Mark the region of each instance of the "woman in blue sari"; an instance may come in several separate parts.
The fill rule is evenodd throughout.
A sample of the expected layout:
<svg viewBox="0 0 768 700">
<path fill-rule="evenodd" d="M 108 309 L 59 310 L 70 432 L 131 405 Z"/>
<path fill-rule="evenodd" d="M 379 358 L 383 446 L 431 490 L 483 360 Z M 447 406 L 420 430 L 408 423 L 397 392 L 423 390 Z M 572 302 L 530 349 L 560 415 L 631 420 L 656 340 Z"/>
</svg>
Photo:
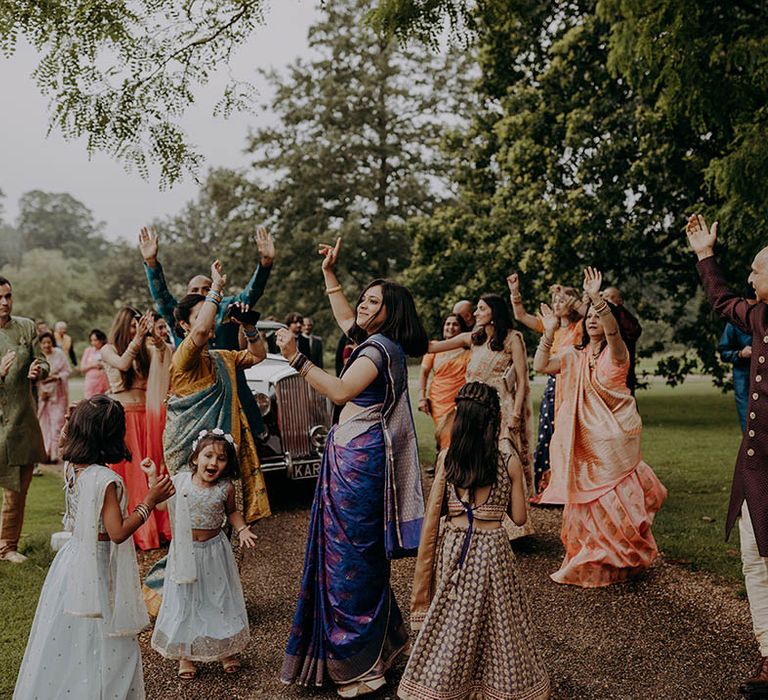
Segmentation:
<svg viewBox="0 0 768 700">
<path fill-rule="evenodd" d="M 408 647 L 408 633 L 390 585 L 390 559 L 416 555 L 424 512 L 416 435 L 408 396 L 406 356 L 419 357 L 427 350 L 427 337 L 408 289 L 388 280 L 373 280 L 362 293 L 354 310 L 346 300 L 333 269 L 340 250 L 340 238 L 335 246 L 321 245 L 325 283 L 333 312 L 341 329 L 358 344 L 339 378 L 327 374 L 297 351 L 293 334 L 285 329 L 278 330 L 277 341 L 282 353 L 311 386 L 331 399 L 337 407 L 337 419 L 327 438 L 310 521 L 301 590 L 281 672 L 281 681 L 309 686 L 321 686 L 326 677 L 337 684 L 340 697 L 356 697 L 380 689 L 386 682 L 384 674 L 398 654 Z"/>
</svg>

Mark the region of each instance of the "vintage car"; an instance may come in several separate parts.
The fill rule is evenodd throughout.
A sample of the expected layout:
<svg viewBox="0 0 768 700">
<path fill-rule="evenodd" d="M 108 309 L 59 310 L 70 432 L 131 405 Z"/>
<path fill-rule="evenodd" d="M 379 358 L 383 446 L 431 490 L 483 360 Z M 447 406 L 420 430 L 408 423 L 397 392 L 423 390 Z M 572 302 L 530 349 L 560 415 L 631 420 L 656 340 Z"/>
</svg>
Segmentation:
<svg viewBox="0 0 768 700">
<path fill-rule="evenodd" d="M 265 360 L 245 371 L 246 379 L 260 409 L 265 425 L 265 432 L 255 439 L 262 469 L 265 473 L 274 472 L 283 472 L 291 479 L 308 479 L 318 476 L 323 447 L 331 424 L 332 408 L 331 402 L 316 391 L 293 369 L 282 355 L 270 351 Z M 276 322 L 258 322 L 258 328 L 265 340 L 269 341 L 276 330 L 286 326 Z M 277 350 L 273 342 L 267 342 L 271 351 Z"/>
</svg>

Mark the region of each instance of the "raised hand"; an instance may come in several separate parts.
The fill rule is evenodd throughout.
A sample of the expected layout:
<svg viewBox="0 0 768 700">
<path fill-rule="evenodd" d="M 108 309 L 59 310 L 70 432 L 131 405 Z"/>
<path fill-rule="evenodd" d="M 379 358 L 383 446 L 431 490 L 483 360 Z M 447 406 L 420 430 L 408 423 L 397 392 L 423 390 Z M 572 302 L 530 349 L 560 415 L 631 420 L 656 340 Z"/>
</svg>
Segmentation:
<svg viewBox="0 0 768 700">
<path fill-rule="evenodd" d="M 332 270 L 336 263 L 339 257 L 342 238 L 338 237 L 334 246 L 331 246 L 327 244 L 320 244 L 319 246 L 318 253 L 324 256 L 322 263 L 322 270 Z"/>
<path fill-rule="evenodd" d="M 147 477 L 150 488 L 156 484 L 158 474 L 156 465 L 152 459 L 147 457 L 140 462 L 140 469 Z"/>
<path fill-rule="evenodd" d="M 155 484 L 151 486 L 145 497 L 147 504 L 153 507 L 174 495 L 175 489 L 172 479 L 168 474 L 164 474 L 156 479 Z"/>
<path fill-rule="evenodd" d="M 516 296 L 520 294 L 520 288 L 519 277 L 517 273 L 513 273 L 508 275 L 506 279 L 510 293 L 511 295 Z"/>
<path fill-rule="evenodd" d="M 718 222 L 714 222 L 710 230 L 707 225 L 704 217 L 698 214 L 694 214 L 689 217 L 686 227 L 686 232 L 690 246 L 697 255 L 700 260 L 713 255 L 714 247 L 717 237 Z"/>
<path fill-rule="evenodd" d="M 139 237 L 139 248 L 143 258 L 150 268 L 155 266 L 157 262 L 158 248 L 158 235 L 153 227 L 143 227 L 140 232 Z"/>
<path fill-rule="evenodd" d="M 545 331 L 549 336 L 553 336 L 560 324 L 560 320 L 554 313 L 551 307 L 545 303 L 540 304 L 540 310 L 539 317 L 543 324 Z"/>
<path fill-rule="evenodd" d="M 151 310 L 147 310 L 138 321 L 136 335 L 137 338 L 142 339 L 151 334 L 154 324 L 154 317 Z"/>
<path fill-rule="evenodd" d="M 600 299 L 600 289 L 602 282 L 602 273 L 595 268 L 587 267 L 584 271 L 584 277 L 583 288 L 585 293 L 589 295 L 590 299 L 594 302 Z"/>
<path fill-rule="evenodd" d="M 273 239 L 265 227 L 258 227 L 256 234 L 256 242 L 260 257 L 260 264 L 265 267 L 272 265 L 275 257 L 275 248 Z"/>
<path fill-rule="evenodd" d="M 0 359 L 0 377 L 6 377 L 16 357 L 16 351 L 12 350 L 8 350 Z"/>
<path fill-rule="evenodd" d="M 34 359 L 31 364 L 27 376 L 29 380 L 36 381 L 41 377 L 42 373 L 42 365 L 38 359 Z"/>
<path fill-rule="evenodd" d="M 212 289 L 221 292 L 226 282 L 226 276 L 223 272 L 223 268 L 221 262 L 217 259 L 212 263 L 211 268 Z"/>
<path fill-rule="evenodd" d="M 291 330 L 286 328 L 281 328 L 276 331 L 276 342 L 283 357 L 290 360 L 295 356 L 297 352 L 295 336 Z"/>
</svg>

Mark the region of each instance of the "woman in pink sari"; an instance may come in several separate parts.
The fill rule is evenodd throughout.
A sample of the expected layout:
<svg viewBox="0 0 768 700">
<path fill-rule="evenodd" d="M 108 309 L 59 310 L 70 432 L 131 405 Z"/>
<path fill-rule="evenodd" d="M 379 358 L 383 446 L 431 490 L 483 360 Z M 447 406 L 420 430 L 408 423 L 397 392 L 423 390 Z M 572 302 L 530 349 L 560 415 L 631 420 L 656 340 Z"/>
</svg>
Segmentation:
<svg viewBox="0 0 768 700">
<path fill-rule="evenodd" d="M 649 567 L 658 553 L 651 529 L 653 519 L 668 494 L 649 465 L 643 461 L 640 447 L 642 424 L 634 399 L 626 385 L 629 357 L 611 306 L 600 297 L 601 273 L 588 267 L 584 274 L 584 288 L 592 301 L 583 323 L 584 336 L 581 344 L 561 351 L 558 356 L 551 356 L 552 343 L 559 320 L 547 305 L 542 306 L 544 332 L 534 359 L 534 368 L 538 373 L 557 374 L 563 397 L 550 447 L 552 480 L 541 496 L 540 503 L 565 504 L 561 536 L 566 552 L 561 568 L 551 576 L 556 582 L 587 587 L 600 587 L 623 581 Z"/>
<path fill-rule="evenodd" d="M 80 370 L 84 375 L 84 398 L 88 399 L 97 394 L 105 394 L 109 392 L 109 383 L 100 351 L 107 342 L 107 338 L 103 331 L 94 328 L 89 335 L 89 345 L 83 353 L 80 364 Z"/>
<path fill-rule="evenodd" d="M 58 461 L 58 446 L 61 430 L 64 424 L 69 397 L 68 390 L 68 380 L 71 370 L 66 353 L 55 345 L 54 335 L 48 331 L 39 336 L 40 347 L 50 366 L 50 372 L 47 377 L 37 382 L 38 410 L 38 418 L 43 435 L 45 448 L 47 456 L 47 462 L 53 463 Z"/>
</svg>

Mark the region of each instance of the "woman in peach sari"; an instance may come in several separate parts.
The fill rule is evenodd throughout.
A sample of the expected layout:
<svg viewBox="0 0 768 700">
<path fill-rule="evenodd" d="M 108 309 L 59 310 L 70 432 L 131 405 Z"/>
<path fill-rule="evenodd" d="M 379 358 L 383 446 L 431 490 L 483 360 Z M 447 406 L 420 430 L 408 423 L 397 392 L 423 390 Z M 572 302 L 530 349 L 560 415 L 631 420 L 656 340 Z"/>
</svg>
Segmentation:
<svg viewBox="0 0 768 700">
<path fill-rule="evenodd" d="M 647 569 L 656 557 L 657 549 L 651 528 L 656 513 L 666 498 L 667 492 L 650 467 L 642 459 L 640 447 L 642 422 L 625 381 L 629 367 L 628 353 L 611 306 L 600 297 L 601 273 L 588 267 L 584 274 L 584 288 L 592 301 L 583 323 L 584 333 L 581 345 L 569 348 L 552 357 L 551 346 L 559 321 L 548 306 L 542 305 L 544 332 L 534 359 L 534 369 L 539 373 L 559 374 L 558 382 L 563 398 L 550 448 L 552 479 L 540 499 L 540 503 L 565 504 L 561 536 L 566 552 L 561 568 L 551 576 L 556 582 L 587 587 L 600 587 L 623 581 Z"/>
<path fill-rule="evenodd" d="M 450 441 L 451 419 L 456 406 L 455 399 L 459 390 L 466 382 L 466 373 L 471 351 L 465 348 L 458 348 L 439 354 L 427 353 L 423 358 L 421 365 L 418 409 L 431 416 L 434 424 L 437 453 L 446 448 Z M 464 320 L 456 314 L 450 314 L 445 319 L 443 326 L 443 339 L 449 339 L 469 330 Z M 427 385 L 430 373 L 433 375 L 427 392 Z"/>
</svg>

